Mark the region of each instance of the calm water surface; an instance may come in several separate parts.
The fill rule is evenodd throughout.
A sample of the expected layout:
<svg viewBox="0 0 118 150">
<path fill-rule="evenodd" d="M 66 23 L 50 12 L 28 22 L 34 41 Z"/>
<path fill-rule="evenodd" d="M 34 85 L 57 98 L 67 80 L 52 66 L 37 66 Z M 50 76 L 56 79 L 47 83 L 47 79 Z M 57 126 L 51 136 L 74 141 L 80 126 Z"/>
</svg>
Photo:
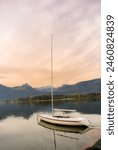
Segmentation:
<svg viewBox="0 0 118 150">
<path fill-rule="evenodd" d="M 64 108 L 75 109 L 79 112 L 72 114 L 76 116 L 80 115 L 85 117 L 89 119 L 95 127 L 91 129 L 86 129 L 84 130 L 80 133 L 66 132 L 45 127 L 42 126 L 37 123 L 37 113 L 40 112 L 47 112 L 47 113 L 51 111 L 51 107 L 50 102 L 48 103 L 40 103 L 39 105 L 35 104 L 30 105 L 26 104 L 0 104 L 0 150 L 84 150 L 88 147 L 91 147 L 94 143 L 100 139 L 100 102 L 97 101 L 89 102 L 86 101 L 78 103 L 77 101 L 73 101 L 66 102 L 68 101 L 65 101 L 61 102 L 56 102 L 55 104 L 55 108 Z"/>
</svg>

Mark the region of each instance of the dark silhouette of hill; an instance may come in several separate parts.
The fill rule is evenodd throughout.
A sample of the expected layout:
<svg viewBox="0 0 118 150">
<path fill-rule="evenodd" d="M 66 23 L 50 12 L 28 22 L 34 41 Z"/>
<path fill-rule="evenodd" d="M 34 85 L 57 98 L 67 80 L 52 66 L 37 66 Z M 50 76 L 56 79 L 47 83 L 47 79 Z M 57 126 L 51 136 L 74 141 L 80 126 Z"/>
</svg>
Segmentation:
<svg viewBox="0 0 118 150">
<path fill-rule="evenodd" d="M 28 84 L 26 83 L 20 86 L 14 87 L 8 87 L 0 84 L 0 100 L 14 100 L 20 98 L 25 98 L 30 96 L 34 96 L 46 94 L 50 94 L 50 88 L 48 85 L 47 87 L 35 88 L 32 87 Z M 72 85 L 64 84 L 63 86 L 56 88 L 54 88 L 54 92 L 55 96 L 57 94 L 66 94 L 64 95 L 69 94 L 67 95 L 76 94 L 82 94 L 97 93 L 101 93 L 101 79 L 99 79 L 101 78 L 87 81 L 80 82 Z"/>
</svg>

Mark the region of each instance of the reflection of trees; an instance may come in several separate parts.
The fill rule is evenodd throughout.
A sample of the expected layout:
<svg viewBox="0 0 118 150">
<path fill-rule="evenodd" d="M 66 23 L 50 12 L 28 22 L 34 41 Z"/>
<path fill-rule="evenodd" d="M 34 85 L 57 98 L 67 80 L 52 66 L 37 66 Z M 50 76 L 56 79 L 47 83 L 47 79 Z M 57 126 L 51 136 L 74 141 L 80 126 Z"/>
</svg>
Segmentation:
<svg viewBox="0 0 118 150">
<path fill-rule="evenodd" d="M 34 104 L 23 104 L 11 103 L 7 104 L 9 103 L 0 105 L 0 120 L 3 119 L 7 118 L 9 116 L 21 116 L 25 118 L 25 119 L 29 119 L 29 118 L 32 114 L 37 112 L 40 111 L 49 111 L 50 109 L 48 103 L 42 103 L 41 105 L 37 104 L 38 105 Z"/>
<path fill-rule="evenodd" d="M 39 112 L 51 112 L 51 105 L 50 101 L 42 101 L 44 102 L 36 103 L 8 103 L 0 104 L 0 119 L 3 119 L 9 116 L 21 116 L 27 119 L 34 113 Z M 76 100 L 58 100 L 54 102 L 54 108 L 63 109 L 75 109 L 80 112 L 88 114 L 94 113 L 92 114 L 100 114 L 101 107 L 100 102 L 101 101 L 95 101 L 97 100 L 91 101 L 92 100 L 87 100 L 85 101 L 84 99 L 80 101 Z"/>
</svg>

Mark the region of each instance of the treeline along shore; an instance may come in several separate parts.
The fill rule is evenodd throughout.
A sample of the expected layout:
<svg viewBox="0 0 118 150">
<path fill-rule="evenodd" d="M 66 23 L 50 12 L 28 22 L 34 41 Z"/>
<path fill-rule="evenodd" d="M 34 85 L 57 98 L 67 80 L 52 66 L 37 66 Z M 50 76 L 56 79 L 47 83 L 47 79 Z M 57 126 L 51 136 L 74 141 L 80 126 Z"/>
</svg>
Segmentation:
<svg viewBox="0 0 118 150">
<path fill-rule="evenodd" d="M 67 101 L 72 100 L 83 101 L 88 100 L 92 101 L 99 100 L 100 102 L 101 98 L 101 94 L 99 93 L 93 93 L 91 94 L 81 94 L 83 95 L 79 94 L 67 95 L 54 95 L 54 101 L 58 101 L 67 100 Z M 22 103 L 38 103 L 42 102 L 51 101 L 51 95 L 41 95 L 37 96 L 30 96 L 26 98 L 20 98 L 16 100 L 12 100 L 11 102 Z"/>
</svg>

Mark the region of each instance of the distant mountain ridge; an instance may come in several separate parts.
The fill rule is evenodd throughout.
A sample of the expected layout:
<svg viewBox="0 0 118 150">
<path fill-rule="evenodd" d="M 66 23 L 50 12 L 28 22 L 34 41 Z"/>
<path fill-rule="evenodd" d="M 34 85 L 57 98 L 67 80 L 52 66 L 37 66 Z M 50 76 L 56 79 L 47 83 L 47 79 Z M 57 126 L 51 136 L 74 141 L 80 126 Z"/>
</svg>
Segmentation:
<svg viewBox="0 0 118 150">
<path fill-rule="evenodd" d="M 34 88 L 28 84 L 26 83 L 20 86 L 14 87 L 8 87 L 1 84 L 0 85 L 0 100 L 14 100 L 20 98 L 25 98 L 29 96 L 35 96 L 45 94 L 50 94 L 50 86 L 42 87 L 38 88 Z M 80 94 L 97 93 L 101 93 L 101 79 L 99 79 L 101 78 L 87 81 L 80 82 L 72 85 L 64 84 L 63 86 L 56 88 L 54 88 L 54 94 Z"/>
<path fill-rule="evenodd" d="M 14 100 L 19 98 L 23 98 L 27 97 L 31 95 L 36 96 L 34 95 L 39 95 L 39 91 L 37 89 L 33 88 L 27 84 L 24 84 L 20 86 L 14 87 L 7 87 L 3 85 L 0 84 L 0 100 Z"/>
<path fill-rule="evenodd" d="M 93 80 L 86 81 L 75 83 L 77 84 L 69 85 L 63 85 L 63 86 L 56 89 L 55 92 L 57 91 L 58 93 L 63 94 L 70 94 L 68 93 L 72 94 L 70 93 L 77 94 L 75 93 L 79 94 L 83 94 L 94 93 L 101 93 L 101 79 L 95 79 Z"/>
</svg>

